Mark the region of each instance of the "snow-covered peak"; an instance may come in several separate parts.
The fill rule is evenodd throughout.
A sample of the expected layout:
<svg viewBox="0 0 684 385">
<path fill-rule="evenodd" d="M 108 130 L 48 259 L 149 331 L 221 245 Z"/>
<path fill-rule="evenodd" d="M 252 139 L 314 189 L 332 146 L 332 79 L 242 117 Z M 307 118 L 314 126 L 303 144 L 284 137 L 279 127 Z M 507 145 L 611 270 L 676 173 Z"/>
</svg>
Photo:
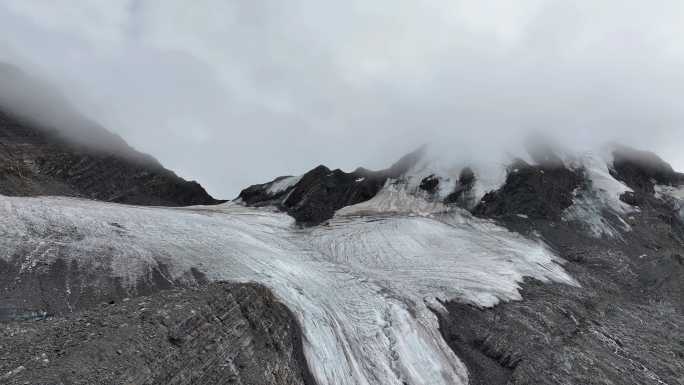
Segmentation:
<svg viewBox="0 0 684 385">
<path fill-rule="evenodd" d="M 539 219 L 577 223 L 585 227 L 595 236 L 621 237 L 622 233 L 630 230 L 627 218 L 634 212 L 639 210 L 637 202 L 629 200 L 630 194 L 635 194 L 632 183 L 653 184 L 649 179 L 656 178 L 660 184 L 669 185 L 679 177 L 663 162 L 654 156 L 617 146 L 605 146 L 597 150 L 575 151 L 537 143 L 533 146 L 518 146 L 500 153 L 483 153 L 469 158 L 474 150 L 466 152 L 447 151 L 431 146 L 425 146 L 407 155 L 386 170 L 372 171 L 361 168 L 349 173 L 320 166 L 301 176 L 279 178 L 266 184 L 252 186 L 240 194 L 246 204 L 255 206 L 272 205 L 287 212 L 301 224 L 317 225 L 335 216 L 365 216 L 379 214 L 394 214 L 427 216 L 457 208 L 466 209 L 478 216 L 496 218 L 516 215 L 531 221 Z M 642 167 L 639 159 L 649 159 L 649 164 Z M 624 158 L 637 163 L 625 166 Z M 621 158 L 614 159 L 617 152 Z"/>
</svg>

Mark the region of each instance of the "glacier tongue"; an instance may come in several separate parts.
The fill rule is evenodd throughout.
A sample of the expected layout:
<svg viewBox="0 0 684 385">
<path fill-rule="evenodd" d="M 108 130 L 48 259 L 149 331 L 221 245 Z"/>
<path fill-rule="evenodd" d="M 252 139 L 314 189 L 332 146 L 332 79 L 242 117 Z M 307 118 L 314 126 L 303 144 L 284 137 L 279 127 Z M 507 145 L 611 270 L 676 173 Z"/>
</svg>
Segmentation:
<svg viewBox="0 0 684 385">
<path fill-rule="evenodd" d="M 133 284 L 146 267 L 160 261 L 167 265 L 171 274 L 178 276 L 194 266 L 215 280 L 256 281 L 268 286 L 296 315 L 303 329 L 305 353 L 311 370 L 319 384 L 467 384 L 467 370 L 442 339 L 434 312 L 440 310 L 439 300 L 453 299 L 489 307 L 502 300 L 519 299 L 518 284 L 524 276 L 576 285 L 564 271 L 553 254 L 543 244 L 512 233 L 488 221 L 474 218 L 464 211 L 456 210 L 427 217 L 385 213 L 362 217 L 336 216 L 328 225 L 305 229 L 296 229 L 291 218 L 284 214 L 232 204 L 177 209 L 127 206 L 75 199 L 50 197 L 20 198 L 0 196 L 0 248 L 3 258 L 22 255 L 26 269 L 64 256 L 77 259 L 85 265 L 108 264 L 116 274 Z"/>
</svg>

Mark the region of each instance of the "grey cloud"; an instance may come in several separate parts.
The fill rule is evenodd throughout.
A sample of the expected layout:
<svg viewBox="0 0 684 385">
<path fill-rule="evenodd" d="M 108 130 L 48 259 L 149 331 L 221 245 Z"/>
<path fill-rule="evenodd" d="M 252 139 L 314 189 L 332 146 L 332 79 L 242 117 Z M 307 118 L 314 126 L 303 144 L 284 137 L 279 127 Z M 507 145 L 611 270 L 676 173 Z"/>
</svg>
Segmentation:
<svg viewBox="0 0 684 385">
<path fill-rule="evenodd" d="M 680 169 L 684 169 L 679 143 L 684 140 L 684 113 L 679 105 L 684 95 L 682 6 L 677 0 L 648 3 L 632 1 L 575 2 L 534 0 L 465 2 L 369 1 L 332 2 L 307 0 L 281 1 L 174 1 L 86 2 L 77 10 L 66 1 L 48 3 L 9 1 L 0 7 L 0 21 L 6 31 L 0 39 L 1 59 L 36 72 L 54 82 L 81 111 L 186 177 L 197 179 L 218 197 L 234 197 L 240 188 L 284 174 L 301 173 L 320 163 L 351 170 L 360 165 L 380 169 L 422 143 L 435 141 L 456 152 L 479 157 L 534 130 L 548 134 L 564 144 L 582 148 L 613 139 L 657 152 Z"/>
</svg>

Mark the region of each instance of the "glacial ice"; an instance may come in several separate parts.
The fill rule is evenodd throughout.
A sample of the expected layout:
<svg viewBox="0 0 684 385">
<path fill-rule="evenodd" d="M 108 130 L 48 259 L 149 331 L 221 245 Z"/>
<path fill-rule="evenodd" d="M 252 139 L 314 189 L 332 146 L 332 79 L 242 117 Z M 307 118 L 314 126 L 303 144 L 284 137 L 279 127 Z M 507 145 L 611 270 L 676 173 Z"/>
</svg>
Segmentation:
<svg viewBox="0 0 684 385">
<path fill-rule="evenodd" d="M 297 228 L 287 215 L 262 208 L 249 208 L 233 203 L 216 206 L 181 208 L 139 207 L 60 197 L 25 198 L 0 196 L 0 257 L 7 259 L 19 256 L 25 269 L 33 269 L 41 262 L 49 262 L 59 257 L 76 259 L 84 266 L 106 266 L 131 285 L 151 266 L 164 262 L 174 279 L 191 268 L 197 268 L 213 280 L 254 281 L 268 286 L 296 315 L 304 333 L 304 351 L 313 374 L 320 385 L 467 384 L 467 370 L 440 335 L 434 311 L 441 311 L 440 300 L 458 300 L 482 306 L 492 306 L 501 301 L 520 299 L 519 284 L 524 276 L 578 285 L 561 267 L 562 262 L 539 240 L 527 239 L 486 220 L 478 219 L 459 209 L 446 212 L 431 211 L 429 216 L 411 215 L 393 210 L 376 210 L 372 216 L 337 215 L 325 225 L 305 229 Z"/>
</svg>

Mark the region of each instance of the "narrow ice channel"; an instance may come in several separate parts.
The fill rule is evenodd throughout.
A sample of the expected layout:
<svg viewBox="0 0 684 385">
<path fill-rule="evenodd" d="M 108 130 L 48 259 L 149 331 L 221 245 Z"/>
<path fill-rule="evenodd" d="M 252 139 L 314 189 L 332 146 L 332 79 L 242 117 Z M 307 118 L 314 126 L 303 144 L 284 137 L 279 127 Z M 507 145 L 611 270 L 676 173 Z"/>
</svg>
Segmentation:
<svg viewBox="0 0 684 385">
<path fill-rule="evenodd" d="M 162 261 L 176 277 L 194 266 L 215 280 L 254 281 L 267 285 L 296 314 L 304 332 L 305 353 L 311 370 L 319 384 L 378 384 L 467 384 L 467 370 L 442 339 L 432 308 L 439 311 L 439 299 L 454 299 L 489 307 L 502 300 L 519 299 L 518 284 L 525 276 L 574 284 L 552 253 L 540 242 L 523 238 L 488 221 L 473 218 L 461 211 L 425 216 L 413 216 L 399 213 L 369 216 L 338 216 L 327 225 L 298 230 L 289 216 L 264 209 L 246 208 L 236 204 L 178 209 L 129 206 L 58 197 L 20 198 L 0 196 L 0 257 L 7 259 L 20 254 L 25 270 L 60 257 L 74 258 L 84 265 L 109 265 L 115 273 L 131 284 L 152 265 Z"/>
</svg>

